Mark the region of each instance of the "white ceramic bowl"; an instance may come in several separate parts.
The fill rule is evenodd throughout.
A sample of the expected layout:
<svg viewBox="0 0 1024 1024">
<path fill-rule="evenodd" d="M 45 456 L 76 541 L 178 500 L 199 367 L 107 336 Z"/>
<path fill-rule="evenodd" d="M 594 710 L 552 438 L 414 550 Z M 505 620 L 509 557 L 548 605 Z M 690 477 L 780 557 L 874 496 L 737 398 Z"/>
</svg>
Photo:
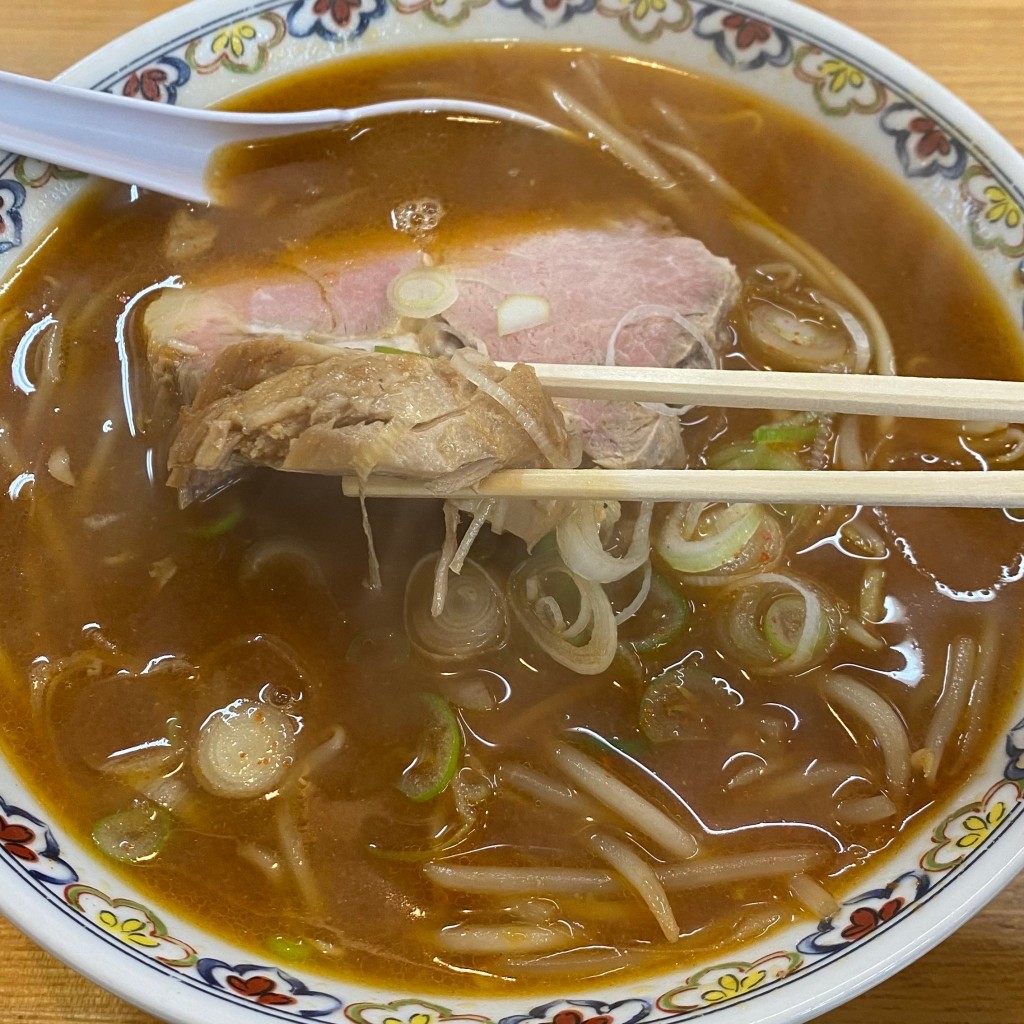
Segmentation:
<svg viewBox="0 0 1024 1024">
<path fill-rule="evenodd" d="M 434 1023 L 455 1020 L 541 1024 L 565 1009 L 581 1022 L 605 1014 L 608 1024 L 665 1024 L 699 1017 L 721 1023 L 796 1024 L 850 998 L 909 963 L 951 932 L 1006 885 L 1024 864 L 1024 730 L 1023 699 L 1004 724 L 1006 746 L 997 745 L 962 792 L 949 795 L 833 919 L 817 928 L 796 927 L 751 945 L 729 963 L 689 963 L 657 979 L 555 993 L 549 1000 L 417 997 L 415 992 L 378 990 L 253 961 L 253 952 L 231 947 L 137 894 L 90 851 L 72 842 L 5 763 L 0 762 L 0 912 L 79 972 L 159 1017 L 186 1024 L 254 1024 L 259 1019 Z M 735 0 L 713 5 L 694 0 L 666 0 L 661 7 L 634 0 L 216 0 L 199 0 L 131 33 L 83 61 L 63 77 L 71 84 L 136 95 L 155 102 L 205 105 L 292 69 L 343 55 L 460 40 L 515 37 L 625 51 L 740 83 L 839 133 L 921 196 L 951 225 L 1020 321 L 1024 288 L 1019 271 L 1024 253 L 1024 161 L 1009 144 L 944 89 L 894 55 L 823 16 L 784 0 Z M 0 155 L 0 278 L 27 259 L 79 183 L 37 162 Z"/>
</svg>

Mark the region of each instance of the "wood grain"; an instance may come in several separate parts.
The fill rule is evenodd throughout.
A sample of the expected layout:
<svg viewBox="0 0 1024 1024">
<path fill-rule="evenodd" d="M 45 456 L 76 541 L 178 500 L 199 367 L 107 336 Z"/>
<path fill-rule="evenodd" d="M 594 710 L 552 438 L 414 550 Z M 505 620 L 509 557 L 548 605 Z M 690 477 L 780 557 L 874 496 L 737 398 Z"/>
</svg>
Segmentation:
<svg viewBox="0 0 1024 1024">
<path fill-rule="evenodd" d="M 1021 0 L 812 0 L 809 5 L 845 22 L 886 45 L 926 70 L 986 117 L 1018 148 L 1024 148 L 1024 5 Z M 859 999 L 819 1019 L 826 1024 L 1024 1024 L 1024 877 L 990 907 L 921 961 Z M 0 21 L 0 68 L 43 77 L 52 75 L 112 37 L 178 5 L 172 0 L 30 0 L 3 0 Z M 0 1019 L 6 1024 L 155 1024 L 154 1019 L 137 1011 L 75 975 L 0 919 Z"/>
<path fill-rule="evenodd" d="M 960 421 L 1013 421 L 1024 406 L 1024 382 L 903 376 L 790 372 L 773 371 L 770 375 L 739 373 L 729 370 L 650 367 L 547 364 L 534 362 L 532 368 L 547 395 L 562 398 L 700 405 L 731 409 L 763 409 L 879 415 Z M 500 367 L 512 370 L 512 362 L 497 362 Z"/>
<path fill-rule="evenodd" d="M 1016 508 L 1024 504 L 1024 472 L 885 470 L 812 472 L 774 469 L 770 472 L 756 469 L 589 469 L 516 469 L 495 471 L 472 487 L 445 491 L 449 500 L 471 502 L 480 498 L 555 499 L 678 502 L 710 501 L 855 506 L 909 506 L 939 508 Z M 372 474 L 364 481 L 354 476 L 341 476 L 343 493 L 350 497 L 436 499 L 438 495 L 427 481 Z"/>
</svg>

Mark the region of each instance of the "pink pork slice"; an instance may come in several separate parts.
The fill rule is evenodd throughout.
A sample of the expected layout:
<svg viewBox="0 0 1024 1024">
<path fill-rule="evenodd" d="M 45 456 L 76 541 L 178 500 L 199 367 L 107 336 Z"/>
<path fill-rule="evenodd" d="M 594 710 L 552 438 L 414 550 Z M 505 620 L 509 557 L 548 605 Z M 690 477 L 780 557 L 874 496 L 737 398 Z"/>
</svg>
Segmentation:
<svg viewBox="0 0 1024 1024">
<path fill-rule="evenodd" d="M 711 254 L 700 241 L 671 234 L 654 223 L 639 221 L 592 228 L 560 228 L 504 237 L 444 253 L 443 265 L 458 279 L 458 299 L 442 314 L 453 333 L 468 344 L 483 347 L 493 360 L 587 364 L 605 363 L 611 336 L 625 315 L 643 306 L 664 307 L 683 317 L 708 343 L 713 343 L 740 289 L 732 263 Z M 411 242 L 395 238 L 392 243 L 361 249 L 350 257 L 332 256 L 246 271 L 227 267 L 217 278 L 166 291 L 145 312 L 150 362 L 157 378 L 170 383 L 186 404 L 191 401 L 214 358 L 229 344 L 259 337 L 324 343 L 386 335 L 398 326 L 387 300 L 387 285 L 398 275 L 422 264 Z M 558 403 L 581 431 L 586 454 L 596 464 L 612 468 L 685 464 L 686 455 L 677 421 L 636 404 L 564 401 Z M 616 362 L 629 365 L 674 365 L 693 351 L 692 336 L 671 319 L 658 314 L 625 325 L 615 345 Z M 551 306 L 547 323 L 503 336 L 498 335 L 497 308 L 504 299 L 517 295 L 542 296 Z"/>
<path fill-rule="evenodd" d="M 607 363 L 611 338 L 615 336 L 614 361 L 621 365 L 674 366 L 694 350 L 693 336 L 664 313 L 668 310 L 682 317 L 712 346 L 740 289 L 736 270 L 728 260 L 713 255 L 699 240 L 666 233 L 650 223 L 637 221 L 607 229 L 561 229 L 492 242 L 452 255 L 448 262 L 459 283 L 459 298 L 443 315 L 454 333 L 466 343 L 484 348 L 493 360 L 577 364 Z M 569 421 L 579 426 L 585 454 L 598 466 L 615 469 L 686 465 L 686 453 L 678 421 L 634 403 L 558 400 Z M 501 336 L 498 331 L 497 307 L 502 300 L 513 295 L 539 295 L 549 302 L 550 318 L 545 324 Z"/>
<path fill-rule="evenodd" d="M 339 260 L 315 260 L 299 268 L 284 265 L 250 272 L 227 280 L 187 284 L 179 289 L 168 289 L 146 309 L 145 321 L 150 361 L 157 378 L 171 384 L 189 401 L 214 358 L 228 345 L 255 337 L 273 336 L 285 340 L 325 342 L 386 334 L 397 318 L 387 302 L 387 285 L 398 275 L 421 264 L 420 256 L 411 246 L 407 249 L 388 249 Z"/>
<path fill-rule="evenodd" d="M 452 253 L 445 262 L 458 279 L 459 298 L 443 315 L 455 334 L 468 343 L 484 345 L 492 360 L 588 364 L 605 363 L 610 338 L 624 315 L 643 305 L 659 305 L 682 315 L 711 343 L 738 293 L 739 281 L 730 261 L 713 255 L 699 240 L 669 234 L 641 221 L 609 228 L 568 228 L 517 236 Z M 622 328 L 615 344 L 616 362 L 624 365 L 673 366 L 693 347 L 690 338 L 670 319 L 652 317 Z M 500 337 L 495 309 L 504 298 L 516 295 L 541 295 L 550 304 L 550 319 L 544 324 Z"/>
</svg>

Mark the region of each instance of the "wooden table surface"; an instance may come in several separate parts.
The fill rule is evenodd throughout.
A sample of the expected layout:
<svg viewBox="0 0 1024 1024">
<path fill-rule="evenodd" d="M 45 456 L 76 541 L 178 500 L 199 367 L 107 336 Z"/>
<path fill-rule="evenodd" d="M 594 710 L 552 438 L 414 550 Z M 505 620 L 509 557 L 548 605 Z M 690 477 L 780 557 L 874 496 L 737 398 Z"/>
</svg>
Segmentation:
<svg viewBox="0 0 1024 1024">
<path fill-rule="evenodd" d="M 808 0 L 809 5 L 866 33 L 926 70 L 988 119 L 1016 146 L 1024 151 L 1024 0 Z M 998 901 L 922 960 L 852 1003 L 819 1019 L 825 1024 L 1024 1024 L 1024 875 Z M 0 16 L 0 68 L 41 77 L 53 75 L 109 39 L 179 4 L 172 0 L 3 0 Z M 153 1024 L 154 1020 L 82 979 L 34 945 L 0 918 L 0 1024 Z"/>
</svg>

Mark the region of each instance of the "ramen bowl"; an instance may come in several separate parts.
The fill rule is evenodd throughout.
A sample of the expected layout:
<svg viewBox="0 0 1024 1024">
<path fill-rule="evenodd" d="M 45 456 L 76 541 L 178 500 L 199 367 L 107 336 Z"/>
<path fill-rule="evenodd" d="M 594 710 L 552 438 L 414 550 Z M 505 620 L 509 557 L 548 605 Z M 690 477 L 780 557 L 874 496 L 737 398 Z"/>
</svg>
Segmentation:
<svg viewBox="0 0 1024 1024">
<path fill-rule="evenodd" d="M 725 959 L 690 962 L 642 980 L 595 982 L 534 997 L 440 996 L 328 977 L 229 943 L 129 884 L 92 850 L 76 842 L 8 764 L 0 765 L 0 912 L 76 970 L 152 1014 L 184 1024 L 249 1024 L 259 1019 L 441 1024 L 448 1021 L 493 1021 L 515 1024 L 594 1020 L 622 1024 L 712 1019 L 718 1024 L 797 1024 L 859 994 L 940 942 L 1007 884 L 1024 863 L 1024 702 L 1004 711 L 999 736 L 967 782 L 922 813 L 896 853 L 884 859 L 827 920 L 772 932 Z M 1022 315 L 1019 264 L 1024 254 L 1024 161 L 1009 145 L 941 87 L 888 52 L 830 20 L 784 0 L 711 4 L 691 0 L 615 3 L 605 0 L 359 0 L 355 5 L 303 0 L 241 4 L 238 0 L 203 0 L 190 4 L 105 47 L 63 76 L 66 83 L 138 97 L 142 101 L 200 106 L 223 101 L 256 83 L 344 55 L 489 39 L 516 39 L 609 50 L 692 70 L 750 89 L 835 132 L 931 206 L 984 271 L 1019 325 Z M 76 176 L 30 159 L 0 157 L 0 277 L 12 273 L 41 244 L 49 226 L 82 185 Z"/>
</svg>

